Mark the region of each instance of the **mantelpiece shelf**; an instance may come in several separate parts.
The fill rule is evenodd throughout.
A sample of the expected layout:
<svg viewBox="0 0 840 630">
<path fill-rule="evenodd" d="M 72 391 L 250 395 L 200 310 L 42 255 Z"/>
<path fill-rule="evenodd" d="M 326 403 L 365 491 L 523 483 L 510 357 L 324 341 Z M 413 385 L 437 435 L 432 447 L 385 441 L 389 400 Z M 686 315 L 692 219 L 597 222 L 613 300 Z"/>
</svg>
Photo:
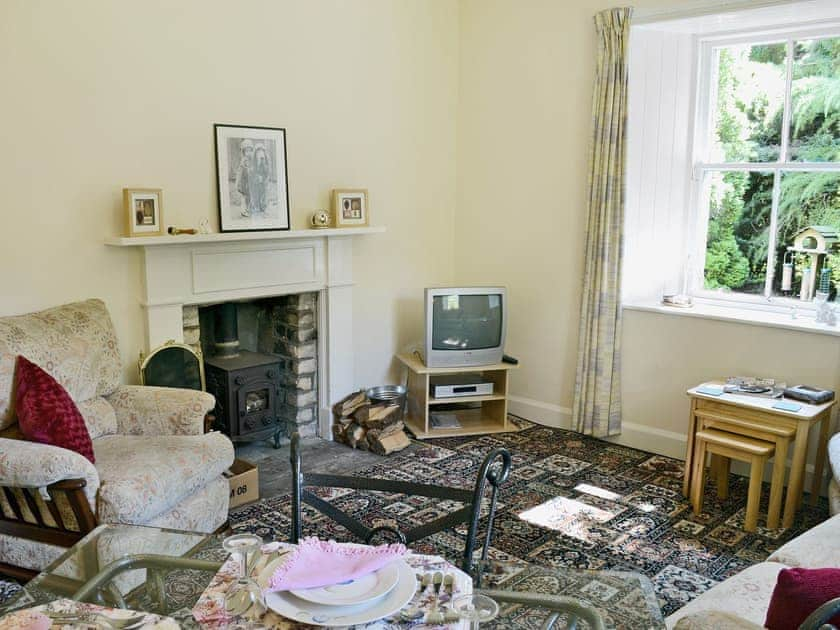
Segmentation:
<svg viewBox="0 0 840 630">
<path fill-rule="evenodd" d="M 171 235 L 136 237 L 111 237 L 106 239 L 105 244 L 109 246 L 120 247 L 139 247 L 177 245 L 187 245 L 197 243 L 223 243 L 227 242 L 314 238 L 329 237 L 354 236 L 369 234 L 384 233 L 387 229 L 383 226 L 372 227 L 307 229 L 300 230 L 245 232 L 233 232 L 187 235 Z"/>
</svg>

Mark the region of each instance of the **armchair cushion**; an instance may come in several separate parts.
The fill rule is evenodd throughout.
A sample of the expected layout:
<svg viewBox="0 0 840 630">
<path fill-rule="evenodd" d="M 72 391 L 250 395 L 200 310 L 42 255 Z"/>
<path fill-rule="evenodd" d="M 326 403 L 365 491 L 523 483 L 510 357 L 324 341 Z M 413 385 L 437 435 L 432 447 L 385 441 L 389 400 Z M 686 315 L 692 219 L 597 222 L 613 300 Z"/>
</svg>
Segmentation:
<svg viewBox="0 0 840 630">
<path fill-rule="evenodd" d="M 84 491 L 90 503 L 94 507 L 96 494 L 100 484 L 99 474 L 93 464 L 86 458 L 78 453 L 55 446 L 14 439 L 0 438 L 0 485 L 11 486 L 40 488 L 65 479 L 78 478 L 84 479 L 87 483 Z"/>
<path fill-rule="evenodd" d="M 15 356 L 23 355 L 40 366 L 60 383 L 77 403 L 101 395 L 108 394 L 118 387 L 122 373 L 117 342 L 112 322 L 104 303 L 96 298 L 19 316 L 0 317 L 0 430 L 15 422 L 13 391 Z"/>
<path fill-rule="evenodd" d="M 56 380 L 39 367 L 21 355 L 18 359 L 15 398 L 19 425 L 22 433 L 28 438 L 37 442 L 61 447 L 79 453 L 95 464 L 91 438 L 82 416 L 67 392 Z"/>
<path fill-rule="evenodd" d="M 122 435 L 201 435 L 204 431 L 204 417 L 215 405 L 215 399 L 211 394 L 195 390 L 159 387 L 122 385 L 106 398 L 114 408 L 116 414 L 117 432 Z"/>
<path fill-rule="evenodd" d="M 99 522 L 144 524 L 172 508 L 216 479 L 234 462 L 233 443 L 219 432 L 196 436 L 133 436 L 117 435 L 103 437 L 93 441 L 101 483 L 98 505 Z"/>
</svg>

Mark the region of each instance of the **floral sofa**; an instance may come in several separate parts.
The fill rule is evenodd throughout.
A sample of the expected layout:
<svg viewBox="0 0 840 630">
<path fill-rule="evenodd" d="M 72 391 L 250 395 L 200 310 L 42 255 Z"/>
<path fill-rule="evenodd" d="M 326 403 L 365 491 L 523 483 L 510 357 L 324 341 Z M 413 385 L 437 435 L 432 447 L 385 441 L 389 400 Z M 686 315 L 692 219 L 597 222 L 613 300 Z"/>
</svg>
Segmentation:
<svg viewBox="0 0 840 630">
<path fill-rule="evenodd" d="M 0 486 L 13 489 L 38 488 L 41 494 L 31 493 L 42 507 L 50 498 L 45 489 L 65 479 L 83 479 L 83 493 L 97 522 L 133 524 L 211 533 L 225 523 L 228 511 L 229 483 L 222 475 L 235 459 L 232 443 L 220 433 L 204 433 L 204 415 L 214 407 L 214 397 L 202 391 L 120 385 L 122 371 L 113 324 L 103 301 L 92 299 L 25 315 L 0 318 Z M 70 394 L 82 414 L 93 442 L 96 465 L 73 451 L 20 439 L 16 426 L 13 389 L 16 356 L 23 355 L 50 373 Z M 0 532 L 0 564 L 39 571 L 66 550 L 63 546 Z M 0 508 L 7 517 L 14 507 L 0 493 Z M 43 509 L 47 521 L 56 513 Z M 62 504 L 56 508 L 67 513 L 69 506 Z"/>
<path fill-rule="evenodd" d="M 829 440 L 828 453 L 833 476 L 829 486 L 829 500 L 832 517 L 777 549 L 765 561 L 749 567 L 707 591 L 667 618 L 666 627 L 680 630 L 756 630 L 762 628 L 778 574 L 781 570 L 790 567 L 811 568 L 840 567 L 840 495 L 837 481 L 840 477 L 840 433 Z"/>
</svg>

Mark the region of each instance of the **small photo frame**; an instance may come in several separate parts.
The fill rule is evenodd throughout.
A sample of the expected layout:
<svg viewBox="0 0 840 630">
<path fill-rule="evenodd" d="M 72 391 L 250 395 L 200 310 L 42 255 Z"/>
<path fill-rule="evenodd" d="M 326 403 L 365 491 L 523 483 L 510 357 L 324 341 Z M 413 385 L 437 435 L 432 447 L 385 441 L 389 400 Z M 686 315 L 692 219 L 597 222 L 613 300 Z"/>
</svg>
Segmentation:
<svg viewBox="0 0 840 630">
<path fill-rule="evenodd" d="M 215 124 L 214 128 L 216 156 L 219 218 L 221 232 L 290 230 L 288 179 L 286 155 L 286 129 L 264 127 Z"/>
<path fill-rule="evenodd" d="M 332 194 L 333 206 L 334 224 L 336 228 L 347 227 L 360 227 L 369 225 L 369 214 L 368 193 L 366 189 L 334 189 Z"/>
<path fill-rule="evenodd" d="M 162 189 L 144 188 L 123 188 L 123 195 L 124 211 L 126 222 L 126 235 L 130 237 L 141 236 L 155 236 L 164 234 L 162 208 Z"/>
</svg>

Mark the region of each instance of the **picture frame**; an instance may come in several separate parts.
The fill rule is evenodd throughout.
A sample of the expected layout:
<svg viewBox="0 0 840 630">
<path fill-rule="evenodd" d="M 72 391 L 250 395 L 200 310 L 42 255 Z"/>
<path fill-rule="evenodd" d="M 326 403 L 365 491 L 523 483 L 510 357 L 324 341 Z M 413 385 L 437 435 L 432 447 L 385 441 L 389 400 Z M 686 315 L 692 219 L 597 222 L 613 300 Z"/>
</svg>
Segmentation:
<svg viewBox="0 0 840 630">
<path fill-rule="evenodd" d="M 286 145 L 286 130 L 282 128 L 221 124 L 214 124 L 219 223 L 220 232 L 290 230 L 288 179 Z"/>
<path fill-rule="evenodd" d="M 123 188 L 123 205 L 126 229 L 125 233 L 128 237 L 151 236 L 158 236 L 164 234 L 162 200 L 162 189 L 156 188 Z"/>
<path fill-rule="evenodd" d="M 333 189 L 332 194 L 333 223 L 336 228 L 351 227 L 363 227 L 369 225 L 369 202 L 367 189 Z"/>
</svg>

